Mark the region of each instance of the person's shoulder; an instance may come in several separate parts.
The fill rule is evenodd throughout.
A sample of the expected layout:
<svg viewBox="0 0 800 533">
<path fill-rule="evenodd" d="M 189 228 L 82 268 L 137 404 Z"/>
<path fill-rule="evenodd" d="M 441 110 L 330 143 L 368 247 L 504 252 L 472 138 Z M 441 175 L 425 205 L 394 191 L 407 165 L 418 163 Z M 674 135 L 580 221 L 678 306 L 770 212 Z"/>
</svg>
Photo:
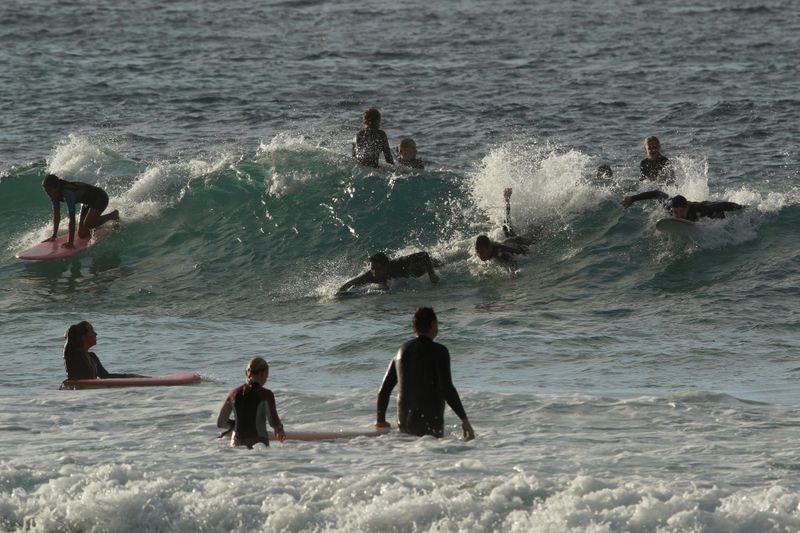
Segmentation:
<svg viewBox="0 0 800 533">
<path fill-rule="evenodd" d="M 262 387 L 258 387 L 257 390 L 260 397 L 264 400 L 274 400 L 274 393 L 269 389 Z"/>
<path fill-rule="evenodd" d="M 231 400 L 242 390 L 245 385 L 243 384 L 234 387 L 230 389 L 227 395 L 226 400 Z"/>
</svg>

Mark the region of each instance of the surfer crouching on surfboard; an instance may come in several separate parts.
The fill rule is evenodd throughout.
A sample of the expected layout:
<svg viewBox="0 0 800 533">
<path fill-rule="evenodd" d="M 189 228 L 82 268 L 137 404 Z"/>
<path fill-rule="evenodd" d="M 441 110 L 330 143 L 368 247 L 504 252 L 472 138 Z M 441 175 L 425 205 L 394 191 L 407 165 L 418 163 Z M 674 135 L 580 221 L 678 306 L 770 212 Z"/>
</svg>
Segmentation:
<svg viewBox="0 0 800 533">
<path fill-rule="evenodd" d="M 446 347 L 433 341 L 438 333 L 438 320 L 432 308 L 418 308 L 413 317 L 413 325 L 416 338 L 402 345 L 388 367 L 378 395 L 376 428 L 387 428 L 391 426 L 386 420 L 386 413 L 391 393 L 395 385 L 399 385 L 397 400 L 397 420 L 400 431 L 418 436 L 429 435 L 442 438 L 444 431 L 444 407 L 446 402 L 461 419 L 464 439 L 471 440 L 475 438 L 475 433 L 468 419 L 458 393 L 452 382 L 449 353 Z"/>
<path fill-rule="evenodd" d="M 266 425 L 268 421 L 273 428 L 279 441 L 284 441 L 286 437 L 281 421 L 277 413 L 274 395 L 271 390 L 264 388 L 269 372 L 269 365 L 263 358 L 255 357 L 248 362 L 246 370 L 246 382 L 230 391 L 221 408 L 217 420 L 217 427 L 228 429 L 221 434 L 220 438 L 232 433 L 231 438 L 231 446 L 246 446 L 250 449 L 259 442 L 269 447 L 269 439 Z M 235 419 L 229 419 L 232 412 Z"/>
<path fill-rule="evenodd" d="M 43 242 L 51 241 L 56 239 L 61 218 L 60 203 L 65 201 L 69 212 L 68 241 L 61 246 L 65 248 L 74 248 L 75 220 L 75 205 L 80 202 L 82 206 L 77 234 L 84 239 L 90 237 L 90 230 L 98 227 L 110 220 L 119 220 L 119 212 L 114 210 L 104 215 L 102 214 L 108 205 L 109 198 L 106 192 L 101 188 L 81 182 L 72 182 L 64 180 L 53 174 L 48 174 L 42 182 L 42 186 L 47 195 L 51 198 L 53 206 L 53 235 Z"/>
<path fill-rule="evenodd" d="M 95 353 L 88 350 L 96 345 L 97 335 L 92 325 L 86 321 L 82 321 L 69 327 L 65 334 L 65 343 L 63 355 L 68 380 L 119 378 L 130 378 L 147 377 L 135 374 L 109 373 L 104 367 Z"/>
<path fill-rule="evenodd" d="M 732 202 L 722 201 L 712 202 L 708 201 L 698 202 L 688 202 L 685 197 L 678 195 L 670 199 L 669 195 L 659 190 L 652 190 L 635 195 L 624 197 L 621 203 L 626 209 L 637 201 L 655 199 L 670 200 L 665 205 L 665 209 L 670 212 L 673 217 L 692 221 L 696 221 L 701 217 L 713 218 L 718 219 L 725 218 L 725 212 L 743 209 L 745 206 Z"/>
</svg>

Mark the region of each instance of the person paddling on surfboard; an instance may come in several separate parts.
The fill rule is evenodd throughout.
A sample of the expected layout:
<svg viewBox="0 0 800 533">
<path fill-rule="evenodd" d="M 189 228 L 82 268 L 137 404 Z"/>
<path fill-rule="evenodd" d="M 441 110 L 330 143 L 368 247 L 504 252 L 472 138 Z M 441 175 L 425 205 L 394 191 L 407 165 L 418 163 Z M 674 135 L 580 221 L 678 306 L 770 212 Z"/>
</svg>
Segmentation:
<svg viewBox="0 0 800 533">
<path fill-rule="evenodd" d="M 95 353 L 88 350 L 96 345 L 97 335 L 92 325 L 86 321 L 82 321 L 69 327 L 65 333 L 65 342 L 63 355 L 66 372 L 69 380 L 120 378 L 133 378 L 148 377 L 135 374 L 109 373 L 104 367 Z"/>
<path fill-rule="evenodd" d="M 269 441 L 267 429 L 267 422 L 273 427 L 275 434 L 279 441 L 283 442 L 286 438 L 282 423 L 277 413 L 274 395 L 271 390 L 264 388 L 269 372 L 269 365 L 263 358 L 255 357 L 248 362 L 246 370 L 246 382 L 230 391 L 220 409 L 217 420 L 217 427 L 228 429 L 218 436 L 221 438 L 231 433 L 231 446 L 245 446 L 250 450 L 257 442 L 269 447 Z M 230 414 L 234 414 L 234 419 L 230 419 Z"/>
<path fill-rule="evenodd" d="M 479 235 L 475 241 L 475 254 L 482 261 L 496 260 L 510 269 L 516 270 L 516 262 L 513 255 L 524 255 L 528 253 L 528 247 L 539 239 L 539 232 L 522 236 L 517 236 L 510 223 L 510 199 L 513 192 L 513 188 L 507 188 L 503 191 L 506 212 L 506 216 L 502 229 L 506 239 L 501 242 L 492 241 L 487 235 Z"/>
<path fill-rule="evenodd" d="M 53 241 L 57 238 L 59 225 L 61 220 L 60 203 L 65 202 L 69 211 L 68 241 L 61 246 L 65 248 L 73 248 L 75 231 L 75 211 L 77 202 L 82 204 L 77 235 L 85 239 L 91 235 L 90 230 L 98 227 L 110 220 L 119 220 L 119 212 L 114 210 L 104 215 L 102 214 L 108 205 L 109 199 L 107 193 L 101 188 L 81 182 L 72 182 L 64 180 L 53 174 L 47 174 L 42 183 L 42 186 L 46 194 L 51 198 L 53 206 L 53 231 L 52 236 L 43 242 Z"/>
<path fill-rule="evenodd" d="M 387 428 L 391 426 L 385 419 L 391 393 L 395 386 L 399 385 L 397 400 L 397 421 L 400 431 L 418 436 L 429 435 L 441 438 L 444 434 L 444 407 L 446 402 L 461 419 L 464 440 L 472 440 L 476 436 L 462 404 L 458 393 L 452 382 L 449 353 L 446 347 L 433 341 L 439 331 L 437 317 L 432 308 L 424 307 L 416 310 L 412 321 L 416 338 L 402 345 L 388 367 L 378 394 L 376 428 Z"/>
<path fill-rule="evenodd" d="M 422 251 L 390 260 L 386 254 L 382 252 L 376 253 L 369 257 L 370 269 L 362 274 L 348 281 L 340 287 L 339 292 L 344 292 L 353 287 L 371 284 L 379 284 L 388 288 L 388 281 L 397 278 L 417 277 L 427 274 L 432 283 L 438 283 L 439 277 L 433 268 L 440 264 L 434 261 L 427 252 Z"/>
<path fill-rule="evenodd" d="M 742 210 L 745 206 L 732 202 L 722 201 L 712 202 L 708 201 L 698 202 L 689 202 L 685 197 L 678 195 L 670 199 L 669 195 L 659 190 L 652 190 L 635 195 L 624 197 L 621 203 L 626 209 L 637 201 L 655 199 L 670 200 L 665 203 L 664 207 L 673 217 L 693 221 L 697 221 L 700 217 L 704 217 L 718 219 L 725 218 L 725 213 L 729 211 Z"/>
</svg>

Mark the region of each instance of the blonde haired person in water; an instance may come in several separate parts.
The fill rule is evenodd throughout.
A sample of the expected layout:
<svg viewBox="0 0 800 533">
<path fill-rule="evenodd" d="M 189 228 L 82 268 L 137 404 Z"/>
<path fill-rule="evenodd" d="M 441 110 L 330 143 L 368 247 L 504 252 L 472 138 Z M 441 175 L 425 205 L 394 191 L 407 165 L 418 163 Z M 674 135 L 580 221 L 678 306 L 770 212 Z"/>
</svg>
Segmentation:
<svg viewBox="0 0 800 533">
<path fill-rule="evenodd" d="M 228 428 L 220 437 L 224 436 L 232 432 L 231 441 L 232 446 L 246 446 L 250 449 L 259 442 L 269 447 L 269 441 L 267 429 L 267 422 L 272 426 L 279 441 L 285 440 L 286 436 L 276 409 L 274 394 L 271 390 L 264 388 L 269 372 L 269 365 L 263 358 L 255 357 L 249 361 L 245 371 L 246 379 L 245 383 L 231 390 L 220 408 L 217 423 L 218 428 Z M 229 419 L 232 412 L 235 419 Z"/>
<path fill-rule="evenodd" d="M 415 141 L 410 138 L 403 138 L 396 144 L 397 162 L 400 165 L 418 169 L 424 169 L 424 163 L 421 159 L 417 158 L 417 147 Z"/>
</svg>

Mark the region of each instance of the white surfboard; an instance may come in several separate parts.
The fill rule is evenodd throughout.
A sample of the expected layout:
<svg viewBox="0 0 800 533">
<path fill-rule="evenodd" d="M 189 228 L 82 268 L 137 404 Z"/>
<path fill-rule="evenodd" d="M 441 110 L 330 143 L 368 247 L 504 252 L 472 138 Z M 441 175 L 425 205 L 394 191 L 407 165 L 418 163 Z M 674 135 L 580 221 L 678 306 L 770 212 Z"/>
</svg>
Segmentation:
<svg viewBox="0 0 800 533">
<path fill-rule="evenodd" d="M 697 238 L 699 230 L 696 223 L 689 220 L 673 217 L 669 217 L 658 220 L 656 223 L 656 229 L 661 232 L 665 233 L 672 236 L 693 240 Z"/>
</svg>

